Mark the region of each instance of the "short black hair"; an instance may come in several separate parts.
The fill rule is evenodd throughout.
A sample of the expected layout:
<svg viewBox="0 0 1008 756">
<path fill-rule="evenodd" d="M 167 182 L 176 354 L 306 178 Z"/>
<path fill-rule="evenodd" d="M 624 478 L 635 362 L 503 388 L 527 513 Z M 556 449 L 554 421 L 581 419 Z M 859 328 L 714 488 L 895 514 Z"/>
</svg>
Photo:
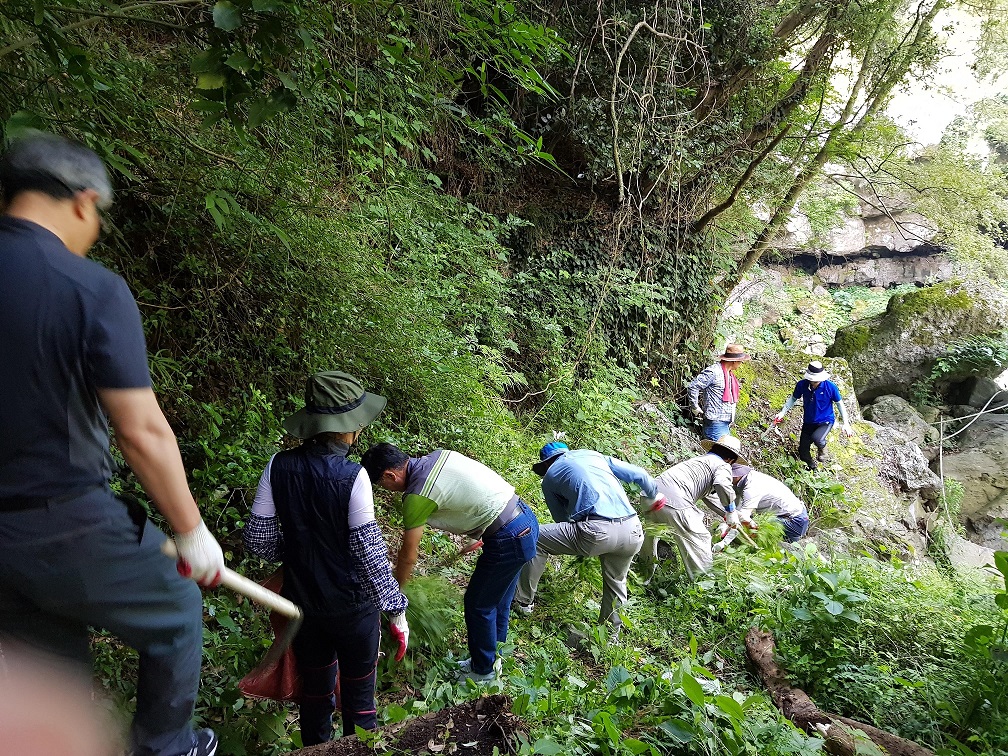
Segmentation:
<svg viewBox="0 0 1008 756">
<path fill-rule="evenodd" d="M 399 470 L 408 460 L 410 456 L 392 444 L 383 442 L 372 446 L 361 456 L 361 463 L 373 483 L 378 482 L 384 473 L 389 470 Z"/>
<path fill-rule="evenodd" d="M 734 464 L 738 460 L 738 456 L 734 452 L 727 448 L 714 443 L 711 447 L 710 452 L 720 457 L 721 459 L 730 464 Z"/>
</svg>

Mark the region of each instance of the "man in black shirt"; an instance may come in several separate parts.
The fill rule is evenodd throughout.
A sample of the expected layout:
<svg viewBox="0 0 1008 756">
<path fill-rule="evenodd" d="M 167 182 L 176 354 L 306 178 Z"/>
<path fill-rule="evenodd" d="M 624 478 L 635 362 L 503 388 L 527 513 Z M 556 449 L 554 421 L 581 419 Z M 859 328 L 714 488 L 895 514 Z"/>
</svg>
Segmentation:
<svg viewBox="0 0 1008 756">
<path fill-rule="evenodd" d="M 85 258 L 100 232 L 100 210 L 111 204 L 111 187 L 100 158 L 87 148 L 50 135 L 36 134 L 13 144 L 0 161 L 0 186 L 5 213 L 0 219 L 0 455 L 0 640 L 25 643 L 69 660 L 88 662 L 88 625 L 106 629 L 140 653 L 137 705 L 131 735 L 134 756 L 213 756 L 218 745 L 212 730 L 194 731 L 190 723 L 199 682 L 202 638 L 202 595 L 189 576 L 206 587 L 217 583 L 224 565 L 221 548 L 205 526 L 188 485 L 176 439 L 152 390 L 139 311 L 123 278 Z M 148 522 L 140 506 L 129 507 L 110 492 L 109 421 L 123 455 L 174 532 L 180 556 L 177 566 L 160 553 L 165 536 Z"/>
</svg>

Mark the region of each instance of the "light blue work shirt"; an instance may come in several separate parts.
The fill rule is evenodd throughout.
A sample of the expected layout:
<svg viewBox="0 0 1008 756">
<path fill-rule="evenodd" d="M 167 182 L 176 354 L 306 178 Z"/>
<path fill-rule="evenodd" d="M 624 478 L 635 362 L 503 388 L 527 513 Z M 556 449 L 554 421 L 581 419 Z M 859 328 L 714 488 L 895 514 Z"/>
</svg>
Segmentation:
<svg viewBox="0 0 1008 756">
<path fill-rule="evenodd" d="M 624 518 L 637 513 L 629 501 L 620 481 L 637 485 L 646 496 L 654 497 L 658 491 L 656 481 L 642 468 L 587 449 L 580 449 L 566 452 L 550 466 L 542 482 L 543 495 L 551 514 L 556 522 L 581 521 L 592 515 L 612 519 Z"/>
</svg>

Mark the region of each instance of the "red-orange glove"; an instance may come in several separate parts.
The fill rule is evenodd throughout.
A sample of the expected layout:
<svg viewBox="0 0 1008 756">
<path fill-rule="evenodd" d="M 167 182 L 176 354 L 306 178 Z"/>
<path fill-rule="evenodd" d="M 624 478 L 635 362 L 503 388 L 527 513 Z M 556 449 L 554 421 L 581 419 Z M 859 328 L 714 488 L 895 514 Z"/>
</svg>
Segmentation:
<svg viewBox="0 0 1008 756">
<path fill-rule="evenodd" d="M 410 631 L 406 620 L 405 613 L 404 612 L 391 616 L 389 626 L 391 635 L 398 645 L 398 649 L 394 658 L 396 662 L 402 661 L 407 650 Z"/>
</svg>

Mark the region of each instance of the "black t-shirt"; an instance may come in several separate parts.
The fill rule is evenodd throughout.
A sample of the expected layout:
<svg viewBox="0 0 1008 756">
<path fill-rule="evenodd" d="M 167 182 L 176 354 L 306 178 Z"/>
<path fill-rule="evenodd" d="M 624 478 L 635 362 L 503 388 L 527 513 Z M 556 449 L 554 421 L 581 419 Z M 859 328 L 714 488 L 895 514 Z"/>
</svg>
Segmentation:
<svg viewBox="0 0 1008 756">
<path fill-rule="evenodd" d="M 97 263 L 71 253 L 56 235 L 32 222 L 0 216 L 0 497 L 63 495 L 107 480 L 112 472 L 107 421 L 98 402 L 97 388 L 138 388 L 151 386 L 144 336 L 136 302 L 123 279 Z"/>
</svg>

